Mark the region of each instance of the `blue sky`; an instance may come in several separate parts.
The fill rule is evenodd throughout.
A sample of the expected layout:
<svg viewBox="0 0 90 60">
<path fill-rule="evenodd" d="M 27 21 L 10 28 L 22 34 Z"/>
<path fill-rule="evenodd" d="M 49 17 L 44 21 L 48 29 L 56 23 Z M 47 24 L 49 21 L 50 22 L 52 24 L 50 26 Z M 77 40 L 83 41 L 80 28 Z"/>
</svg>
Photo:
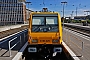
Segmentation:
<svg viewBox="0 0 90 60">
<path fill-rule="evenodd" d="M 38 11 L 42 10 L 43 7 L 45 7 L 49 8 L 47 9 L 51 11 L 56 11 L 60 13 L 62 17 L 62 13 L 61 10 L 62 12 L 62 7 L 61 3 L 62 1 L 66 1 L 67 3 L 65 6 L 65 16 L 71 16 L 72 12 L 73 11 L 74 11 L 73 14 L 74 17 L 76 14 L 75 10 L 76 12 L 76 6 L 77 8 L 78 14 L 76 15 L 81 15 L 82 16 L 87 15 L 86 12 L 83 11 L 90 10 L 90 0 L 30 0 L 26 0 L 28 3 L 28 1 L 31 2 L 32 5 L 29 5 L 29 9 L 36 11 Z M 44 1 L 44 3 L 43 5 L 43 1 Z M 42 5 L 40 5 L 41 3 Z M 50 5 L 51 4 L 53 5 Z M 28 5 L 27 6 L 28 8 Z M 73 5 L 74 5 L 74 6 L 73 7 Z M 89 14 L 90 14 L 90 13 L 89 12 Z M 45 4 L 45 6 L 44 5 Z"/>
</svg>

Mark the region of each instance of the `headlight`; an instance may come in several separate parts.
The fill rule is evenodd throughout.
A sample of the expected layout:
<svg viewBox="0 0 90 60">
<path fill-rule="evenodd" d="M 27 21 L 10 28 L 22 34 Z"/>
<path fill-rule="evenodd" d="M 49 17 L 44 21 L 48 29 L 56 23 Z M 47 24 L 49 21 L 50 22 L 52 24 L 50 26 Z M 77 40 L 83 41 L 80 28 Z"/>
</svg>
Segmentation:
<svg viewBox="0 0 90 60">
<path fill-rule="evenodd" d="M 32 40 L 32 43 L 37 43 L 39 41 L 37 40 Z"/>
<path fill-rule="evenodd" d="M 58 43 L 60 41 L 58 40 L 52 40 L 53 43 Z"/>
</svg>

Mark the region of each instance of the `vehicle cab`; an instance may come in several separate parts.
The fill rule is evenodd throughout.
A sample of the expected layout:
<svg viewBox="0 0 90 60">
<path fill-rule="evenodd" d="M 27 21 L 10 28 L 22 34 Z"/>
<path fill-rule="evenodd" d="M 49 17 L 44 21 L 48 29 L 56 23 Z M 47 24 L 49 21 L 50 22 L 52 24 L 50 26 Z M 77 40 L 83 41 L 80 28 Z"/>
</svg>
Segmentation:
<svg viewBox="0 0 90 60">
<path fill-rule="evenodd" d="M 29 27 L 28 32 L 28 37 L 29 35 L 28 42 L 28 52 L 33 53 L 37 52 L 41 52 L 45 54 L 46 54 L 46 56 L 49 54 L 51 54 L 50 58 L 53 54 L 53 53 L 57 52 L 61 53 L 62 49 L 61 47 L 62 41 L 62 32 L 61 19 L 59 14 L 55 12 L 48 12 L 44 11 L 46 12 L 32 12 L 30 15 Z M 45 52 L 46 51 L 48 52 Z"/>
</svg>

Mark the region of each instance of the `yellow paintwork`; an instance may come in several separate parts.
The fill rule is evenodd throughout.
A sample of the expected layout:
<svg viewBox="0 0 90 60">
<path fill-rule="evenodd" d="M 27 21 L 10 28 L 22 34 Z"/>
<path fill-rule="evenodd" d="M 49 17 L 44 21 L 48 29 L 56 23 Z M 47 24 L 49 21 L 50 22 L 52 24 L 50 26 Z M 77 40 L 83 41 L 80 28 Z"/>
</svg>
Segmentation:
<svg viewBox="0 0 90 60">
<path fill-rule="evenodd" d="M 29 36 L 28 40 L 29 44 L 61 44 L 62 42 L 62 31 L 61 18 L 59 14 L 60 13 L 54 12 L 32 12 L 30 15 L 29 25 L 28 34 L 28 38 Z M 32 15 L 35 14 L 57 14 L 58 16 L 59 30 L 59 32 L 38 32 L 34 33 L 36 32 L 31 32 L 32 22 Z M 52 40 L 57 39 L 59 39 L 60 36 L 60 39 L 58 43 L 52 43 Z M 33 39 L 38 40 L 38 43 L 32 43 L 31 40 Z M 46 41 L 42 42 L 39 40 L 47 40 L 47 43 Z M 48 42 L 48 40 L 49 40 L 49 41 Z"/>
</svg>

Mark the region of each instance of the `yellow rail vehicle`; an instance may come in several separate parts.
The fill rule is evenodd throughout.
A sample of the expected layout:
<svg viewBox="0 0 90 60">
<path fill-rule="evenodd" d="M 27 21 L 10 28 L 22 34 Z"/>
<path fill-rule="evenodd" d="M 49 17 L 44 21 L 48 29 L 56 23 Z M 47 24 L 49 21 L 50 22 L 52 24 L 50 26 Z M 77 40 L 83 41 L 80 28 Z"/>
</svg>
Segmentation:
<svg viewBox="0 0 90 60">
<path fill-rule="evenodd" d="M 30 57 L 31 55 L 32 57 L 32 53 L 38 55 L 35 53 L 39 53 L 38 57 L 39 55 L 42 56 L 44 58 L 50 58 L 55 56 L 57 52 L 58 53 L 61 53 L 62 49 L 61 45 L 62 43 L 62 32 L 61 19 L 59 13 L 53 12 L 32 12 L 30 15 L 29 27 L 28 32 L 28 37 L 29 35 L 28 42 L 28 49 L 27 47 L 28 51 L 28 54 L 31 54 Z M 41 55 L 44 53 L 44 56 Z"/>
</svg>

